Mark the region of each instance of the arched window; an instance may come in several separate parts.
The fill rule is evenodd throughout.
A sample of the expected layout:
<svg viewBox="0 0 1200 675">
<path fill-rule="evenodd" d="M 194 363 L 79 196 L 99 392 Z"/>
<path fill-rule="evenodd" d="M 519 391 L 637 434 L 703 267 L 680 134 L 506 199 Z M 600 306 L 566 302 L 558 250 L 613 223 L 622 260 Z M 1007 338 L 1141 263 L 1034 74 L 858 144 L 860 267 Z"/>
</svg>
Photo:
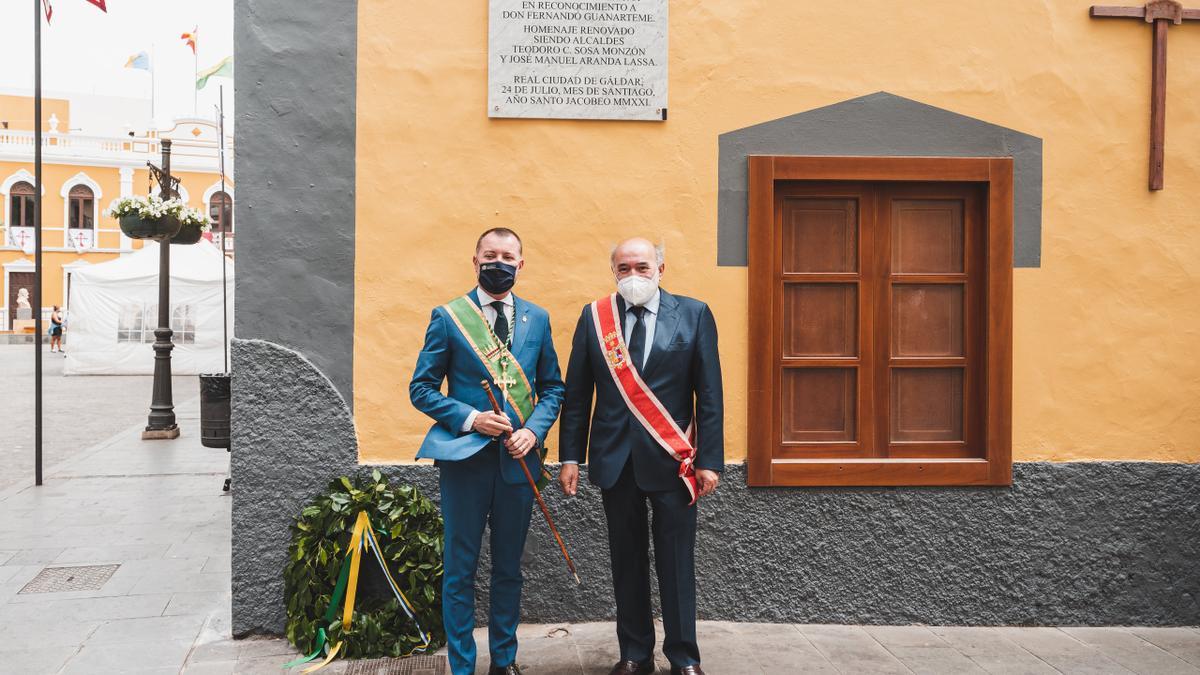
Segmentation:
<svg viewBox="0 0 1200 675">
<path fill-rule="evenodd" d="M 172 339 L 177 344 L 194 344 L 195 340 L 195 317 L 191 304 L 173 305 L 172 310 L 171 327 L 174 333 Z"/>
<path fill-rule="evenodd" d="M 209 206 L 210 216 L 213 222 L 212 232 L 217 233 L 221 233 L 232 232 L 232 198 L 225 192 L 218 191 L 211 196 L 209 202 Z"/>
<path fill-rule="evenodd" d="M 95 212 L 94 207 L 95 202 L 93 190 L 85 185 L 75 185 L 69 192 L 69 204 L 68 227 L 75 229 L 93 229 Z"/>
<path fill-rule="evenodd" d="M 9 225 L 13 227 L 34 227 L 34 200 L 35 192 L 32 184 L 22 181 L 14 184 L 10 190 Z"/>
</svg>

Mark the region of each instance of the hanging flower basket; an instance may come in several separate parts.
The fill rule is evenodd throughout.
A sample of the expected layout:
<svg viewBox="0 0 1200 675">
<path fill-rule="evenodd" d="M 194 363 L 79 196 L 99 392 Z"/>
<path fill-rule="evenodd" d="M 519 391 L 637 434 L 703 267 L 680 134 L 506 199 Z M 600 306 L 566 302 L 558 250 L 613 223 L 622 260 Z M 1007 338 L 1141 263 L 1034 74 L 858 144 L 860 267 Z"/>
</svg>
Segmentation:
<svg viewBox="0 0 1200 675">
<path fill-rule="evenodd" d="M 184 207 L 179 218 L 181 225 L 179 231 L 171 239 L 171 244 L 188 245 L 197 243 L 201 238 L 203 234 L 211 229 L 211 219 L 198 209 Z"/>
<path fill-rule="evenodd" d="M 181 227 L 177 234 L 170 238 L 170 243 L 174 245 L 189 245 L 197 243 L 200 240 L 202 233 L 199 229 L 190 227 Z"/>
<path fill-rule="evenodd" d="M 172 215 L 157 219 L 147 219 L 135 214 L 131 214 L 119 217 L 120 229 L 125 235 L 133 239 L 158 239 L 175 236 L 180 230 L 180 221 Z"/>
<path fill-rule="evenodd" d="M 157 196 L 152 195 L 147 197 L 123 197 L 114 201 L 104 215 L 118 219 L 122 232 L 134 239 L 163 239 L 175 236 L 181 228 L 181 219 L 186 208 L 178 199 L 164 200 Z"/>
<path fill-rule="evenodd" d="M 191 227 L 180 227 L 178 232 L 170 239 L 170 243 L 175 244 L 196 244 L 200 239 L 201 232 L 197 228 Z"/>
</svg>

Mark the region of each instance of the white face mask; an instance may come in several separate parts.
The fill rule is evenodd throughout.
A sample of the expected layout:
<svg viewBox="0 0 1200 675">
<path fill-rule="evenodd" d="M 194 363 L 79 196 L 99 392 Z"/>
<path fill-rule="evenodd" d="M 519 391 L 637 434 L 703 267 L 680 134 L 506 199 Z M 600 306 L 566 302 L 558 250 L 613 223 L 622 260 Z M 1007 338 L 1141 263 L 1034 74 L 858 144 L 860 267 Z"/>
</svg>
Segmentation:
<svg viewBox="0 0 1200 675">
<path fill-rule="evenodd" d="M 652 278 L 648 278 L 632 274 L 617 282 L 618 293 L 632 306 L 641 306 L 648 302 L 652 299 L 659 288 L 659 274 L 657 270 Z"/>
</svg>

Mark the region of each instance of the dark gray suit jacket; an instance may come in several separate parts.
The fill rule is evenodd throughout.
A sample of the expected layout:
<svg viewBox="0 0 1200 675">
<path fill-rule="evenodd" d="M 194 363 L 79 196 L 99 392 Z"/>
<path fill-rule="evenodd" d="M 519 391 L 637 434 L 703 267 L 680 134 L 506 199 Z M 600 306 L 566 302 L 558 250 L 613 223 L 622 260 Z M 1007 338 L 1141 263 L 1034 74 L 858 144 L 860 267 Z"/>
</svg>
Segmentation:
<svg viewBox="0 0 1200 675">
<path fill-rule="evenodd" d="M 560 460 L 588 463 L 589 480 L 603 489 L 612 488 L 631 455 L 638 486 L 649 492 L 682 488 L 678 475 L 679 464 L 656 442 L 631 413 L 607 369 L 605 357 L 597 341 L 590 306 L 585 306 L 575 330 L 566 379 L 566 390 L 560 423 Z M 720 472 L 724 468 L 723 421 L 723 400 L 717 331 L 713 314 L 706 304 L 691 298 L 673 295 L 662 289 L 653 344 L 640 375 L 682 430 L 686 430 L 696 414 L 697 430 L 695 467 Z M 624 323 L 626 306 L 618 297 L 618 310 Z M 592 409 L 593 395 L 596 403 L 594 415 Z"/>
</svg>

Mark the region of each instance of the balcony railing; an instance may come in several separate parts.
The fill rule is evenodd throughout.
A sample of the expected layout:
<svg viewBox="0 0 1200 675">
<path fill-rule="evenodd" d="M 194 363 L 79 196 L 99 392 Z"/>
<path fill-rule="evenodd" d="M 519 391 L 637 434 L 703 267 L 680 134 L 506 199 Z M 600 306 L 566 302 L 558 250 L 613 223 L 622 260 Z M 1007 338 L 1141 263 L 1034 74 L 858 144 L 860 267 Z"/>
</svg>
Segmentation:
<svg viewBox="0 0 1200 675">
<path fill-rule="evenodd" d="M 79 160 L 129 165 L 139 165 L 148 160 L 157 160 L 161 153 L 160 137 L 111 137 L 45 132 L 42 138 L 43 156 L 48 161 L 60 163 L 64 160 Z M 219 149 L 214 140 L 184 138 L 172 138 L 172 157 L 186 165 L 217 169 Z M 33 157 L 34 135 L 32 131 L 0 130 L 0 158 L 29 160 Z M 232 173 L 232 139 L 226 139 L 226 171 Z"/>
</svg>

